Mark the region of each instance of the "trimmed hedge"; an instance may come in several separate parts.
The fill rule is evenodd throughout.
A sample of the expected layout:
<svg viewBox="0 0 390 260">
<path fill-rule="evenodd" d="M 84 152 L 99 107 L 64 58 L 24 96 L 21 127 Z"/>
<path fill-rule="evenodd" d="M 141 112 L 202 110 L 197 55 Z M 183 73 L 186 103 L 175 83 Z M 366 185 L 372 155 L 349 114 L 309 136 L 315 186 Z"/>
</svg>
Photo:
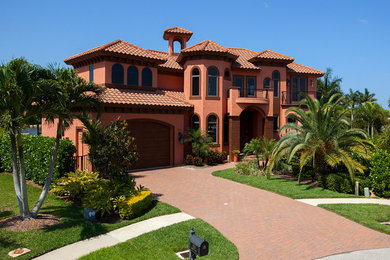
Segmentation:
<svg viewBox="0 0 390 260">
<path fill-rule="evenodd" d="M 40 184 L 44 184 L 49 167 L 52 153 L 54 148 L 55 138 L 31 135 L 22 136 L 26 173 L 26 178 Z M 53 181 L 57 180 L 68 172 L 74 171 L 75 167 L 75 162 L 72 155 L 77 151 L 71 140 L 62 139 L 60 141 L 57 153 L 57 157 L 56 164 L 53 175 Z M 0 149 L 1 167 L 5 171 L 12 172 L 12 152 L 10 138 L 8 136 L 0 138 Z"/>
<path fill-rule="evenodd" d="M 377 196 L 383 197 L 390 198 L 390 154 L 385 151 L 378 150 L 371 159 L 370 176 L 371 183 L 373 191 Z"/>
<path fill-rule="evenodd" d="M 121 219 L 129 219 L 134 218 L 141 215 L 146 209 L 148 209 L 153 200 L 152 193 L 151 191 L 147 190 L 139 192 L 140 193 L 136 195 L 130 196 L 132 197 L 126 197 L 122 196 L 116 199 L 115 203 L 114 201 L 115 206 L 119 209 L 119 214 Z"/>
</svg>

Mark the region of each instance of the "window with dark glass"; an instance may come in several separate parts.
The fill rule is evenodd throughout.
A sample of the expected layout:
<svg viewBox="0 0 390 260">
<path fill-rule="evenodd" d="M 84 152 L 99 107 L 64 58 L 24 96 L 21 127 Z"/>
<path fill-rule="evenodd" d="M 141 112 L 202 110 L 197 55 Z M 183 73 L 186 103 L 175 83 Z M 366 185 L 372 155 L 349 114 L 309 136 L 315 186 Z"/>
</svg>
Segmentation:
<svg viewBox="0 0 390 260">
<path fill-rule="evenodd" d="M 127 85 L 134 86 L 138 86 L 139 84 L 139 79 L 138 70 L 136 66 L 129 66 L 127 70 Z"/>
<path fill-rule="evenodd" d="M 199 121 L 199 116 L 195 114 L 193 116 L 192 114 L 191 123 L 191 128 L 194 129 L 199 129 L 200 124 Z"/>
<path fill-rule="evenodd" d="M 250 96 L 254 96 L 255 94 L 256 82 L 255 77 L 249 77 L 245 78 L 247 79 L 247 95 Z"/>
<path fill-rule="evenodd" d="M 224 135 L 223 140 L 224 144 L 228 144 L 229 142 L 229 116 L 227 115 L 225 115 L 223 125 L 223 129 Z"/>
<path fill-rule="evenodd" d="M 152 72 L 149 68 L 145 67 L 142 71 L 142 86 L 152 87 Z"/>
<path fill-rule="evenodd" d="M 231 80 L 230 72 L 229 69 L 225 69 L 224 74 L 224 79 L 227 80 Z"/>
<path fill-rule="evenodd" d="M 217 96 L 218 90 L 218 71 L 216 68 L 212 67 L 208 69 L 208 91 L 207 95 L 210 96 Z"/>
<path fill-rule="evenodd" d="M 207 121 L 207 132 L 208 136 L 210 136 L 212 140 L 212 142 L 216 143 L 217 141 L 217 117 L 214 115 L 209 115 Z"/>
<path fill-rule="evenodd" d="M 242 76 L 233 76 L 233 86 L 235 87 L 239 87 L 240 89 L 240 97 L 244 96 L 244 80 Z"/>
<path fill-rule="evenodd" d="M 269 89 L 271 84 L 271 82 L 270 78 L 266 78 L 265 80 L 264 78 L 264 89 Z"/>
<path fill-rule="evenodd" d="M 94 65 L 90 65 L 89 68 L 89 82 L 93 82 L 94 78 Z"/>
<path fill-rule="evenodd" d="M 124 84 L 124 70 L 121 64 L 120 64 L 117 63 L 112 66 L 112 84 Z"/>
<path fill-rule="evenodd" d="M 278 97 L 279 95 L 279 85 L 280 75 L 278 71 L 274 71 L 272 74 L 273 85 L 274 91 L 274 97 Z"/>
<path fill-rule="evenodd" d="M 192 80 L 192 86 L 191 95 L 194 96 L 199 96 L 200 94 L 200 86 L 199 88 L 200 82 L 200 74 L 199 69 L 195 68 L 192 71 L 192 76 L 191 74 Z"/>
<path fill-rule="evenodd" d="M 303 97 L 302 93 L 307 93 L 307 78 L 305 77 L 292 77 L 291 80 L 291 101 L 294 102 L 298 102 L 303 99 Z"/>
<path fill-rule="evenodd" d="M 276 131 L 278 130 L 278 115 L 277 114 L 273 116 L 273 130 Z"/>
</svg>

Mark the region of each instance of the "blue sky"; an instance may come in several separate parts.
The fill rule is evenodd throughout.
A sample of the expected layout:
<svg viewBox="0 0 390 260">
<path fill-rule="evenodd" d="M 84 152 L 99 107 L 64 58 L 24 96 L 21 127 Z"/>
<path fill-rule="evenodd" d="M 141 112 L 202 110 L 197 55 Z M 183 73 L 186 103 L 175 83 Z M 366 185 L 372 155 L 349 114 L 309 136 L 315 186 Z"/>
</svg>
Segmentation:
<svg viewBox="0 0 390 260">
<path fill-rule="evenodd" d="M 375 93 L 381 105 L 387 108 L 387 101 L 390 97 L 390 17 L 388 13 L 390 9 L 390 1 L 338 0 L 310 0 L 208 1 L 79 1 L 72 0 L 62 1 L 6 1 L 2 0 L 1 6 L 0 27 L 0 62 L 6 62 L 14 57 L 25 57 L 31 62 L 43 65 L 56 62 L 63 64 L 63 60 L 70 56 L 117 39 L 121 39 L 145 48 L 167 51 L 167 42 L 162 39 L 163 30 L 170 27 L 179 26 L 191 30 L 194 34 L 188 44 L 190 45 L 209 39 L 225 46 L 247 48 L 259 51 L 269 49 L 294 57 L 296 62 L 324 71 L 328 67 L 333 68 L 334 74 L 343 78 L 342 87 L 345 92 L 350 88 L 363 91 L 365 87 Z"/>
</svg>

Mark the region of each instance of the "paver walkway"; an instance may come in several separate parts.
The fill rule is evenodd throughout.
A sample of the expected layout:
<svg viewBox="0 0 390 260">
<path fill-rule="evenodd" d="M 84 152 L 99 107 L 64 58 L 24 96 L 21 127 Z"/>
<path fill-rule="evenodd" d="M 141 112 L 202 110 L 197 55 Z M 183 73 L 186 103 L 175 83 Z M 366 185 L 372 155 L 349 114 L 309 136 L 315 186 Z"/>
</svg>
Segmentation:
<svg viewBox="0 0 390 260">
<path fill-rule="evenodd" d="M 386 205 L 390 206 L 390 200 L 386 199 L 363 198 L 326 198 L 320 199 L 322 198 L 318 199 L 300 199 L 296 200 L 313 206 L 317 206 L 320 204 L 377 204 Z"/>
<path fill-rule="evenodd" d="M 136 237 L 140 235 L 151 231 L 187 220 L 193 219 L 195 218 L 182 212 L 173 214 L 161 216 L 149 219 L 117 229 L 102 235 L 94 237 L 68 245 L 52 251 L 36 258 L 38 260 L 51 260 L 55 259 L 62 260 L 74 260 L 80 257 L 88 254 L 101 248 L 112 246 Z"/>
<path fill-rule="evenodd" d="M 137 184 L 141 184 L 151 189 L 161 200 L 179 208 L 183 211 L 195 217 L 203 219 L 215 227 L 238 247 L 240 259 L 312 259 L 340 253 L 367 249 L 386 248 L 390 247 L 390 236 L 367 228 L 322 208 L 314 207 L 277 194 L 210 175 L 212 171 L 232 167 L 232 163 L 214 167 L 195 169 L 187 166 L 133 173 L 136 178 Z M 209 245 L 212 251 L 213 245 Z"/>
</svg>

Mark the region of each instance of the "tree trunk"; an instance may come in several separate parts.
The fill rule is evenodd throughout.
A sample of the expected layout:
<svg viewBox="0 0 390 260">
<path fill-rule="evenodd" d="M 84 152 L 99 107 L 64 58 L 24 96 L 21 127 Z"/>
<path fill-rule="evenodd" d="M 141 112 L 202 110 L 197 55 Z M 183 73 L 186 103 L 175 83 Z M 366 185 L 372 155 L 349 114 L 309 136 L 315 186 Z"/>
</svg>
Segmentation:
<svg viewBox="0 0 390 260">
<path fill-rule="evenodd" d="M 353 111 L 354 107 L 352 104 L 351 109 L 351 129 L 352 127 L 354 116 Z"/>
<path fill-rule="evenodd" d="M 46 197 L 50 187 L 55 166 L 55 165 L 59 143 L 62 135 L 62 120 L 59 120 L 57 127 L 57 133 L 54 147 L 51 159 L 48 173 L 46 177 L 45 183 L 39 198 L 37 202 L 31 212 L 31 217 L 36 218 L 39 211 Z"/>
<path fill-rule="evenodd" d="M 20 183 L 18 173 L 18 164 L 17 151 L 16 138 L 14 134 L 10 134 L 12 151 L 12 163 L 13 179 L 14 187 L 16 196 L 20 211 L 20 215 L 22 218 L 23 214 L 23 204 L 22 200 Z"/>
<path fill-rule="evenodd" d="M 20 132 L 18 132 L 17 135 L 17 145 L 19 160 L 19 170 L 20 184 L 21 196 L 23 208 L 23 213 L 21 217 L 24 219 L 29 218 L 30 218 L 30 215 L 28 203 L 28 197 L 27 190 L 26 177 L 25 173 L 24 156 L 22 142 L 22 137 Z"/>
</svg>

